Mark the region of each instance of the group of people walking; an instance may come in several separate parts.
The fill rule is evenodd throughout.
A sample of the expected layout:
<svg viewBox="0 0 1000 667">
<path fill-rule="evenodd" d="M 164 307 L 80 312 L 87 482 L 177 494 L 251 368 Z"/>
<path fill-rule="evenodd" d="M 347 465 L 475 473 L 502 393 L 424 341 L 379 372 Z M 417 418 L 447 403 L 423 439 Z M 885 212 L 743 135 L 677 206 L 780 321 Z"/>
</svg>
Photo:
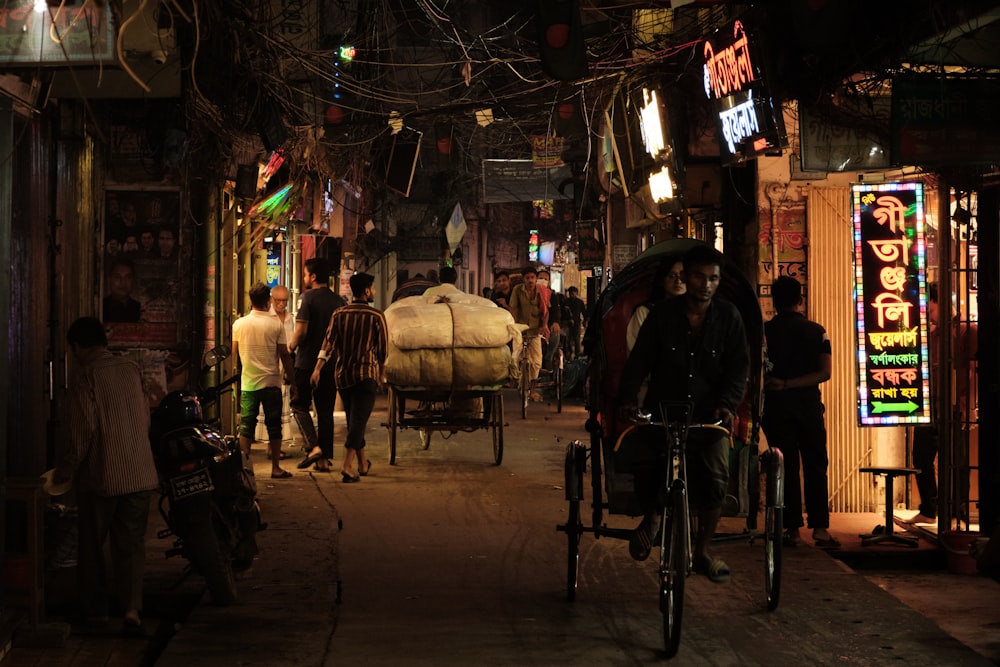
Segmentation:
<svg viewBox="0 0 1000 667">
<path fill-rule="evenodd" d="M 248 453 L 256 429 L 258 412 L 263 405 L 273 479 L 292 478 L 292 473 L 281 468 L 282 414 L 282 381 L 289 386 L 291 413 L 304 439 L 305 457 L 297 467 L 323 473 L 332 472 L 335 403 L 339 393 L 345 414 L 347 431 L 340 471 L 343 483 L 355 483 L 370 472 L 371 464 L 364 451 L 366 443 L 364 434 L 382 379 L 387 347 L 387 331 L 383 314 L 371 306 L 376 292 L 374 276 L 363 272 L 351 275 L 350 284 L 353 300 L 350 304 L 329 288 L 330 265 L 324 258 L 313 258 L 305 261 L 302 284 L 305 288 L 290 339 L 282 321 L 269 311 L 271 290 L 261 282 L 250 289 L 252 312 L 233 323 L 233 346 L 241 365 L 240 443 Z"/>
</svg>

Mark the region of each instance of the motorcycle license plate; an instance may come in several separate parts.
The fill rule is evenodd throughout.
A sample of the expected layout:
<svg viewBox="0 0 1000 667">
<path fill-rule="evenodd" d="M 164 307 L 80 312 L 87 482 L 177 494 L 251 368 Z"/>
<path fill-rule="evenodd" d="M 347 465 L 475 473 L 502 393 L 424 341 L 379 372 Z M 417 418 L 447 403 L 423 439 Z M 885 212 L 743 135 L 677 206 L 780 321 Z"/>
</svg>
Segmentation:
<svg viewBox="0 0 1000 667">
<path fill-rule="evenodd" d="M 207 469 L 202 469 L 190 474 L 173 478 L 170 480 L 172 495 L 173 499 L 180 499 L 206 492 L 214 490 L 210 474 Z"/>
</svg>

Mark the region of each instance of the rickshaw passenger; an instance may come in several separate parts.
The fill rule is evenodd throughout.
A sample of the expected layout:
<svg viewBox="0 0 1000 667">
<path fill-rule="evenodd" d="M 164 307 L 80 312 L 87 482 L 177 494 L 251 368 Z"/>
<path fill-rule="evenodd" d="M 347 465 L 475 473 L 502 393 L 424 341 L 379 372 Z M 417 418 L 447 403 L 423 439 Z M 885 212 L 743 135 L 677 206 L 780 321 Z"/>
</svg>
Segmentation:
<svg viewBox="0 0 1000 667">
<path fill-rule="evenodd" d="M 637 307 L 630 318 L 627 328 L 626 339 L 627 350 L 631 352 L 641 326 L 653 308 L 660 303 L 685 293 L 686 287 L 683 277 L 683 263 L 681 259 L 660 268 L 657 272 L 651 290 L 649 299 Z"/>
<path fill-rule="evenodd" d="M 692 424 L 720 421 L 731 430 L 735 412 L 743 397 L 748 379 L 749 359 L 744 326 L 738 310 L 729 302 L 712 299 L 720 283 L 723 256 L 712 247 L 698 245 L 684 256 L 684 275 L 687 286 L 686 294 L 666 302 L 652 311 L 643 325 L 623 371 L 618 402 L 623 414 L 635 411 L 637 392 L 648 374 L 651 380 L 643 408 L 658 416 L 661 401 L 693 402 Z M 729 478 L 728 439 L 721 431 L 691 431 L 687 451 L 687 475 L 693 507 L 697 507 L 698 527 L 694 548 L 694 570 L 718 583 L 728 582 L 730 571 L 726 563 L 709 555 L 709 549 L 724 504 Z M 629 553 L 639 561 L 647 558 L 659 527 L 658 500 L 664 481 L 664 470 L 656 462 L 656 452 L 664 449 L 661 441 L 633 454 L 636 495 L 644 515 L 630 540 Z"/>
</svg>

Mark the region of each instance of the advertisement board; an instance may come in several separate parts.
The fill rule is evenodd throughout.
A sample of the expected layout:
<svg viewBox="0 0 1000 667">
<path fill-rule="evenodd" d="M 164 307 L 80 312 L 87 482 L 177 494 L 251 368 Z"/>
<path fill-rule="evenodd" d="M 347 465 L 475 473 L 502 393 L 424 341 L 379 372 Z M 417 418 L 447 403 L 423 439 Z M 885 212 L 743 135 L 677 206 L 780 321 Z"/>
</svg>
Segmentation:
<svg viewBox="0 0 1000 667">
<path fill-rule="evenodd" d="M 886 183 L 882 184 L 859 184 L 852 186 L 852 206 L 855 254 L 855 300 L 857 324 L 858 422 L 860 426 L 891 426 L 931 422 L 927 304 L 925 223 L 923 183 Z"/>
<path fill-rule="evenodd" d="M 722 165 L 733 164 L 788 147 L 780 102 L 773 98 L 765 76 L 763 49 L 757 34 L 752 34 L 740 19 L 705 40 L 702 50 L 705 94 L 714 106 Z"/>
</svg>

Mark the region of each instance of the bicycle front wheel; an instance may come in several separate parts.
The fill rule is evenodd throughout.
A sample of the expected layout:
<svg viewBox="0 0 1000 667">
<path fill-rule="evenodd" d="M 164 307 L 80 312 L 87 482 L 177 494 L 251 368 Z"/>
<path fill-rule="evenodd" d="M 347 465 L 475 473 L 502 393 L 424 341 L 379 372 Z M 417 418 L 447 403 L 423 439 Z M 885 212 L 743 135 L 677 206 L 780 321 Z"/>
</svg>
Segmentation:
<svg viewBox="0 0 1000 667">
<path fill-rule="evenodd" d="M 660 606 L 663 617 L 663 632 L 666 657 L 670 658 L 676 655 L 679 649 L 683 612 L 684 589 L 689 567 L 690 529 L 686 492 L 683 483 L 675 482 L 671 489 L 661 528 L 660 587 Z"/>
<path fill-rule="evenodd" d="M 556 357 L 554 360 L 553 379 L 556 396 L 557 406 L 557 412 L 561 414 L 563 405 L 563 389 L 564 367 L 564 357 L 561 350 L 557 350 Z"/>
<path fill-rule="evenodd" d="M 519 364 L 520 375 L 519 390 L 519 395 L 521 407 L 521 413 L 522 419 L 526 419 L 527 415 L 527 407 L 529 399 L 529 392 L 530 382 L 528 378 L 527 351 L 528 350 L 524 349 Z"/>
</svg>

